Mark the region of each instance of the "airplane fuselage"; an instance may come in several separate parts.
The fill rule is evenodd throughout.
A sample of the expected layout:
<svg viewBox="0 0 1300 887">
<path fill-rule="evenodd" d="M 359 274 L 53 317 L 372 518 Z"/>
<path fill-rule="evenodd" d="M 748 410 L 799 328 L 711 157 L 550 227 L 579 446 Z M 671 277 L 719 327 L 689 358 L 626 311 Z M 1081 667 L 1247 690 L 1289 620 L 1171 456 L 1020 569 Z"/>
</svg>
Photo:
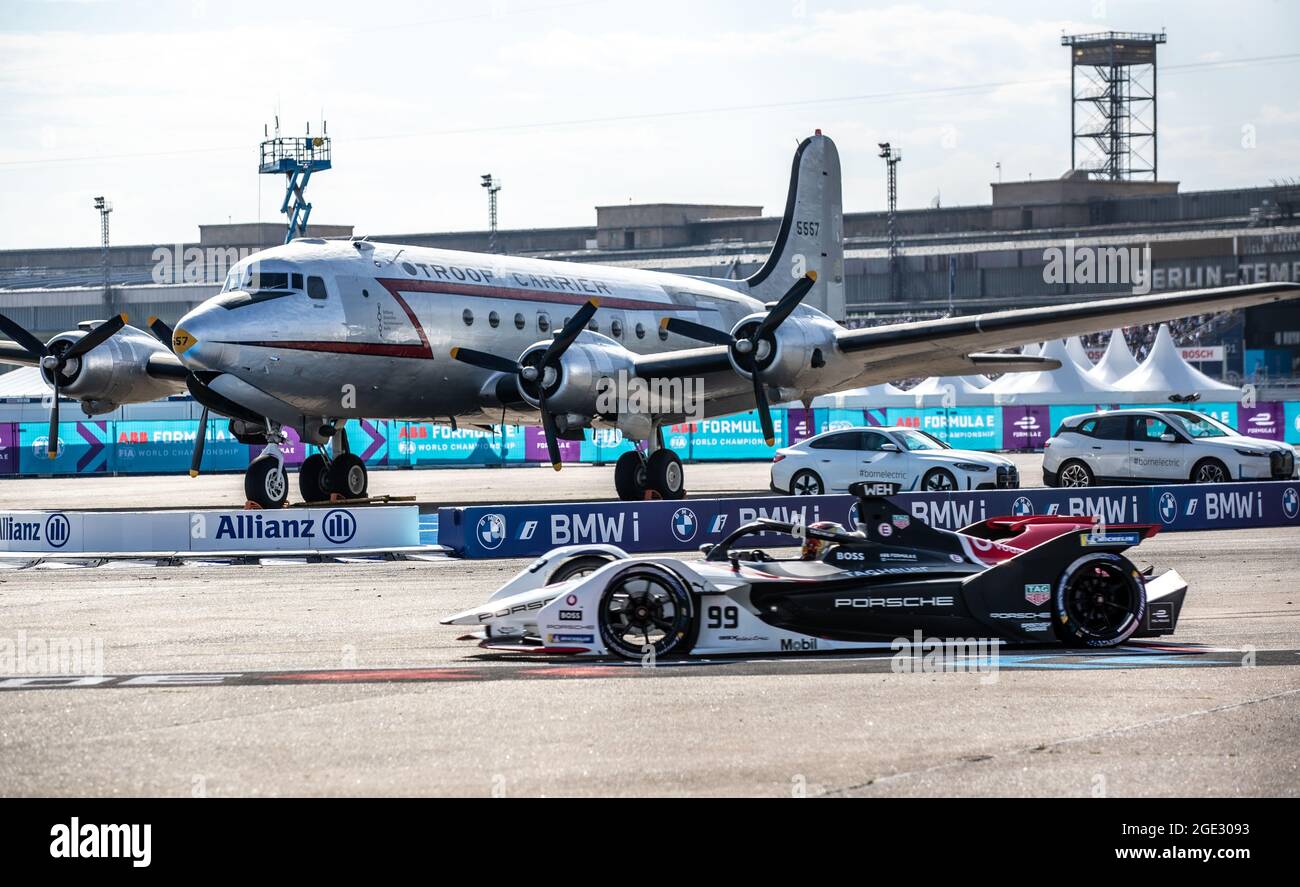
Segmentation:
<svg viewBox="0 0 1300 887">
<path fill-rule="evenodd" d="M 590 328 L 639 355 L 698 347 L 698 343 L 660 330 L 661 319 L 672 315 L 727 331 L 746 315 L 763 310 L 763 304 L 721 284 L 679 275 L 623 268 L 352 241 L 301 240 L 251 256 L 233 268 L 222 291 L 182 318 L 176 330 L 175 350 L 190 369 L 229 375 L 306 416 L 486 421 L 501 421 L 503 414 L 487 391 L 493 373 L 449 359 L 452 347 L 467 347 L 514 357 L 535 343 L 548 340 L 582 304 L 594 298 L 600 305 Z M 509 421 L 536 421 L 536 412 L 505 412 Z M 249 394 L 235 386 L 227 392 L 245 403 Z"/>
</svg>

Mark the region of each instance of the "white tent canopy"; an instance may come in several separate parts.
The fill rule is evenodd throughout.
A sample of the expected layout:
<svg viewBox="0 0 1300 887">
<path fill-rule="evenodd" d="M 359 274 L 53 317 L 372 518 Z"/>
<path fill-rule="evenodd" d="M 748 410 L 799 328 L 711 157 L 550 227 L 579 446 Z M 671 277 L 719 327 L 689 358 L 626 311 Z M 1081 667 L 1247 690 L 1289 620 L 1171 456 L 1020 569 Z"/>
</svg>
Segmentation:
<svg viewBox="0 0 1300 887">
<path fill-rule="evenodd" d="M 1072 360 L 1081 368 L 1086 372 L 1093 370 L 1093 364 L 1079 336 L 1075 336 L 1065 341 L 1066 349 Z"/>
<path fill-rule="evenodd" d="M 813 401 L 813 407 L 841 409 L 852 409 L 910 405 L 914 402 L 910 394 L 889 383 L 884 383 L 822 396 Z"/>
<path fill-rule="evenodd" d="M 1136 394 L 1140 394 L 1153 400 L 1166 400 L 1172 395 L 1181 395 L 1238 392 L 1233 386 L 1215 380 L 1196 369 L 1183 360 L 1167 326 L 1162 324 L 1159 329 L 1154 343 L 1146 359 L 1134 370 L 1115 383 L 1115 389 Z"/>
<path fill-rule="evenodd" d="M 903 393 L 911 398 L 916 406 L 927 406 L 983 404 L 990 403 L 992 398 L 984 393 L 985 386 L 978 385 L 965 376 L 928 377 Z"/>
<path fill-rule="evenodd" d="M 43 379 L 40 369 L 36 367 L 21 367 L 0 375 L 0 398 L 44 398 L 49 396 L 52 390 Z"/>
<path fill-rule="evenodd" d="M 997 396 L 1001 399 L 1015 398 L 1026 403 L 1048 404 L 1053 403 L 1106 403 L 1113 397 L 1113 390 L 1092 380 L 1084 370 L 1072 360 L 1064 340 L 1052 340 L 1044 344 L 1039 356 L 1060 361 L 1060 369 L 1026 373 L 1006 374 L 984 389 L 983 394 Z"/>
<path fill-rule="evenodd" d="M 1102 357 L 1088 374 L 1094 381 L 1107 386 L 1112 386 L 1137 368 L 1138 364 L 1129 349 L 1122 330 L 1118 328 L 1112 332 L 1110 340 Z"/>
</svg>

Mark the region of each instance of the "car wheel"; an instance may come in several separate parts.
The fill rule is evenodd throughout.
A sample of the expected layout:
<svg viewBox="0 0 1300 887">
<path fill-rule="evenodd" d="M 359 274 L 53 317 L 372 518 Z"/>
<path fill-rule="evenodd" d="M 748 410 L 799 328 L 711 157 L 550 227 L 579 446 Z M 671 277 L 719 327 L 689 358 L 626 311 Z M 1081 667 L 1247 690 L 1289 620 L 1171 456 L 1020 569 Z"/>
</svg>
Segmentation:
<svg viewBox="0 0 1300 887">
<path fill-rule="evenodd" d="M 667 570 L 653 565 L 639 564 L 628 567 L 612 577 L 601 596 L 597 612 L 597 623 L 603 645 L 611 652 L 620 657 L 633 660 L 648 656 L 656 657 L 685 652 L 691 636 L 693 610 L 689 591 L 679 578 Z"/>
<path fill-rule="evenodd" d="M 957 485 L 954 475 L 946 469 L 936 468 L 926 473 L 922 480 L 921 489 L 928 492 L 951 492 L 957 490 Z"/>
<path fill-rule="evenodd" d="M 248 467 L 245 477 L 245 489 L 247 499 L 262 508 L 280 508 L 286 503 L 288 491 L 288 480 L 280 462 L 271 455 L 257 457 Z"/>
<path fill-rule="evenodd" d="M 816 472 L 804 469 L 798 472 L 791 478 L 791 495 L 822 495 L 825 491 L 824 483 Z"/>
<path fill-rule="evenodd" d="M 334 457 L 330 465 L 329 484 L 331 492 L 339 492 L 347 499 L 359 499 L 365 497 L 368 486 L 368 479 L 365 464 L 361 458 L 353 453 L 340 453 Z"/>
<path fill-rule="evenodd" d="M 600 555 L 582 555 L 565 561 L 551 572 L 546 581 L 545 585 L 552 585 L 557 584 L 588 575 L 613 560 L 612 556 Z"/>
<path fill-rule="evenodd" d="M 1145 585 L 1137 568 L 1125 558 L 1118 555 L 1102 553 L 1083 556 L 1072 563 L 1058 580 L 1054 601 L 1053 623 L 1057 637 L 1067 645 L 1081 647 L 1109 647 L 1123 643 L 1138 629 L 1144 617 L 1146 605 Z"/>
<path fill-rule="evenodd" d="M 323 455 L 316 453 L 306 458 L 299 469 L 299 488 L 303 501 L 309 503 L 327 501 L 330 493 L 329 480 L 329 464 Z"/>
<path fill-rule="evenodd" d="M 1057 477 L 1057 487 L 1089 487 L 1094 485 L 1094 475 L 1085 463 L 1075 460 L 1071 460 L 1062 465 Z"/>
<path fill-rule="evenodd" d="M 1202 484 L 1225 483 L 1230 482 L 1231 476 L 1223 463 L 1215 459 L 1205 459 L 1195 464 L 1190 477 L 1192 483 Z"/>
<path fill-rule="evenodd" d="M 685 498 L 686 494 L 684 487 L 684 470 L 680 459 L 674 451 L 664 448 L 660 448 L 650 455 L 646 462 L 646 475 L 648 487 L 658 493 L 664 500 L 676 500 Z"/>
<path fill-rule="evenodd" d="M 620 455 L 615 465 L 615 487 L 620 499 L 624 501 L 637 501 L 644 500 L 647 487 L 646 462 L 643 456 L 638 451 L 629 451 Z"/>
</svg>

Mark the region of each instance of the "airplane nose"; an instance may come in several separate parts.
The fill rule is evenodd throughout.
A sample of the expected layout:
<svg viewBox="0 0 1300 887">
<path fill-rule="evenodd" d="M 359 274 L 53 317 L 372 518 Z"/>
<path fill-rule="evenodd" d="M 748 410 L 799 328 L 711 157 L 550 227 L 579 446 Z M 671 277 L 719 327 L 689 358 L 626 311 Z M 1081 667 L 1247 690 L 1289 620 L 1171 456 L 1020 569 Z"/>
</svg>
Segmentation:
<svg viewBox="0 0 1300 887">
<path fill-rule="evenodd" d="M 217 324 L 210 307 L 200 306 L 181 318 L 173 333 L 172 349 L 188 369 L 195 371 L 223 371 L 225 345 L 221 341 L 216 329 Z"/>
</svg>

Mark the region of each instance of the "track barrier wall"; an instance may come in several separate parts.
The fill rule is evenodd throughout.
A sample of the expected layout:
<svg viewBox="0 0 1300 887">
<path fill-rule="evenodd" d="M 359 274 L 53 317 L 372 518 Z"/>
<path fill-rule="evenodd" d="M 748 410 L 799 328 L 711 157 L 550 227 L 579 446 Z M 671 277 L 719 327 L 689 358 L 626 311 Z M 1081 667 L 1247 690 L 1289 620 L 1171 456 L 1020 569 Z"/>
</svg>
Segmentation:
<svg viewBox="0 0 1300 887">
<path fill-rule="evenodd" d="M 420 545 L 418 506 L 322 507 L 269 510 L 190 510 L 139 512 L 32 511 L 0 511 L 0 552 L 63 554 L 88 553 L 200 553 L 280 551 L 340 552 L 361 549 L 388 549 Z"/>
<path fill-rule="evenodd" d="M 847 494 L 811 497 L 769 497 L 637 502 L 557 503 L 544 505 L 482 506 L 439 509 L 439 543 L 460 556 L 471 558 L 534 557 L 562 544 L 611 543 L 632 552 L 683 551 L 719 541 L 738 526 L 759 517 L 802 523 L 829 520 L 856 527 L 856 500 Z M 1053 514 L 1094 517 L 1102 524 L 1142 523 L 1159 525 L 1164 531 L 1300 526 L 1300 480 L 1222 484 L 974 491 L 951 493 L 901 493 L 893 498 L 907 509 L 907 516 L 940 528 L 955 529 L 987 518 L 1008 515 Z M 795 544 L 789 536 L 777 533 L 754 537 L 749 546 Z"/>
<path fill-rule="evenodd" d="M 48 458 L 48 425 L 43 422 L 0 423 L 0 475 L 21 476 L 133 473 L 148 474 L 184 473 L 188 470 L 197 423 L 183 420 L 91 420 L 61 423 L 56 458 Z M 961 449 L 1037 451 L 1065 417 L 1108 405 L 1039 406 L 1006 405 L 985 407 L 773 410 L 778 441 L 784 446 L 834 428 L 867 425 L 904 425 L 922 429 Z M 492 432 L 425 423 L 384 420 L 350 420 L 346 424 L 351 449 L 373 468 L 506 465 L 549 461 L 539 428 L 501 425 Z M 776 448 L 765 445 L 756 412 L 666 427 L 665 442 L 687 462 L 770 460 Z M 1300 402 L 1276 402 L 1247 407 L 1234 403 L 1205 403 L 1191 406 L 1261 439 L 1300 443 Z M 225 420 L 210 420 L 203 466 L 205 472 L 243 471 L 263 447 L 241 444 L 229 434 Z M 562 458 L 566 462 L 611 462 L 632 446 L 615 430 L 588 430 L 584 441 L 560 441 Z M 290 430 L 285 456 L 290 467 L 301 463 L 308 450 Z"/>
</svg>

